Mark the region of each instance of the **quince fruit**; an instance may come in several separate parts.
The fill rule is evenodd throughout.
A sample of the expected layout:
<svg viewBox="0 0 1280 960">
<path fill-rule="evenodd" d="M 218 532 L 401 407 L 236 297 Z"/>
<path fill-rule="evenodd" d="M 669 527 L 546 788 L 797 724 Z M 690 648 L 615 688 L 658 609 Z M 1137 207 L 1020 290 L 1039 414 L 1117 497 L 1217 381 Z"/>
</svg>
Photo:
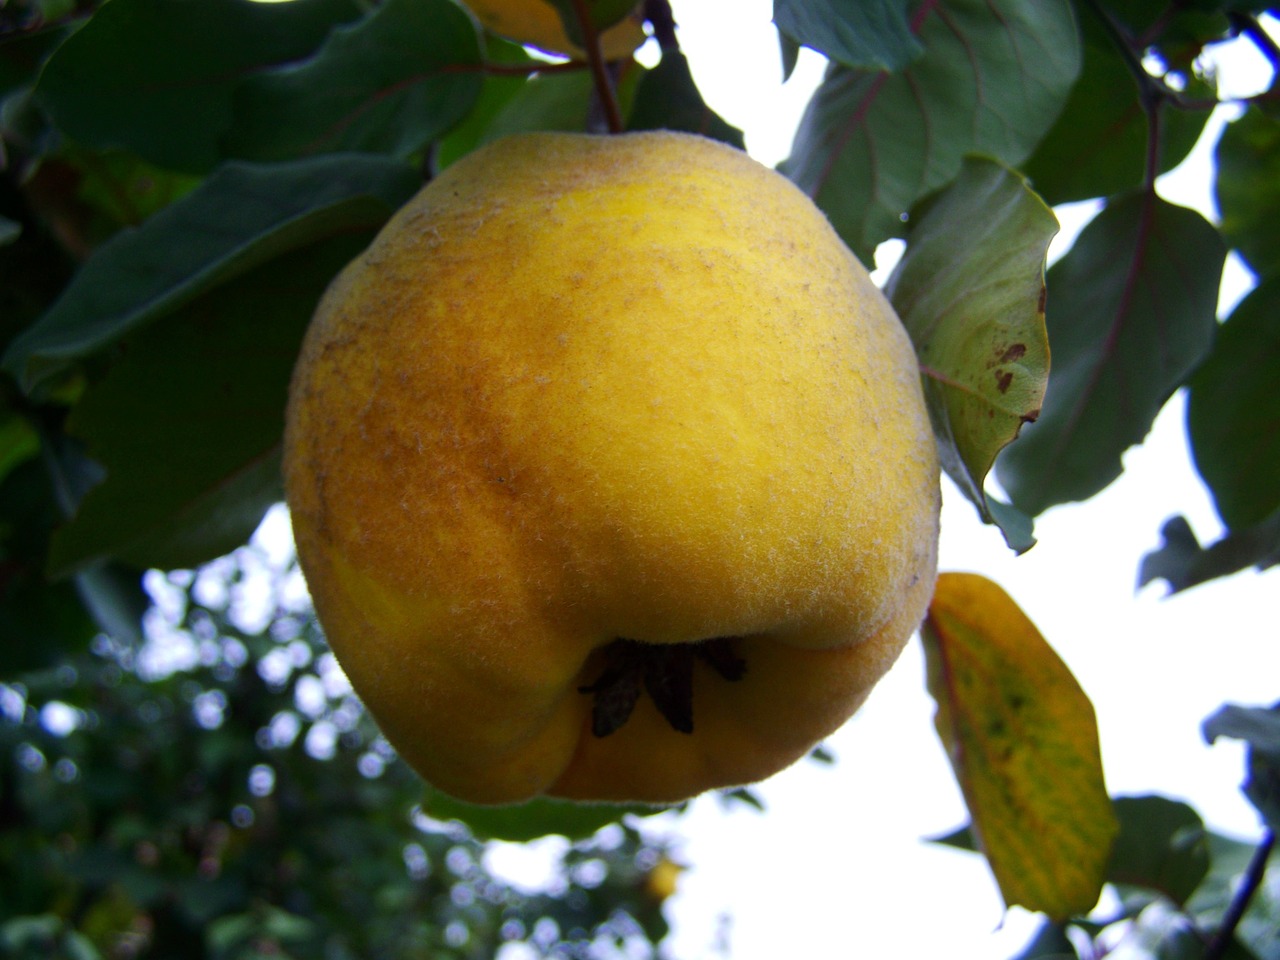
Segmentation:
<svg viewBox="0 0 1280 960">
<path fill-rule="evenodd" d="M 552 54 L 583 61 L 587 55 L 567 37 L 559 11 L 546 0 L 464 0 L 465 4 L 490 32 L 525 46 L 530 46 Z M 628 58 L 646 39 L 642 16 L 635 12 L 600 34 L 601 49 L 606 60 L 616 60 Z"/>
<path fill-rule="evenodd" d="M 432 785 L 467 802 L 513 802 L 543 794 L 580 800 L 666 802 L 764 778 L 796 761 L 853 714 L 921 621 L 935 581 L 940 473 L 914 352 L 893 310 L 811 201 L 782 176 L 731 147 L 692 135 L 661 132 L 618 135 L 528 134 L 501 139 L 466 156 L 426 186 L 330 286 L 307 333 L 291 387 L 285 439 L 286 486 L 301 563 L 333 651 L 393 746 Z"/>
</svg>

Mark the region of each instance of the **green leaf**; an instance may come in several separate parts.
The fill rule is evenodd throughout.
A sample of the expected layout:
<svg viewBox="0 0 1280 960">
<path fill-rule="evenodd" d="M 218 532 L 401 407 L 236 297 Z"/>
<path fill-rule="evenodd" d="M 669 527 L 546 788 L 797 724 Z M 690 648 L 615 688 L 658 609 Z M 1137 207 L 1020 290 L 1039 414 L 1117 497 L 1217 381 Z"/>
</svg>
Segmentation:
<svg viewBox="0 0 1280 960">
<path fill-rule="evenodd" d="M 606 825 L 616 822 L 626 815 L 651 815 L 669 809 L 636 805 L 586 804 L 541 797 L 523 803 L 503 806 L 485 806 L 465 803 L 427 785 L 421 809 L 429 816 L 440 821 L 455 820 L 464 823 L 475 837 L 482 840 L 494 839 L 522 842 L 550 835 L 560 835 L 572 840 L 585 839 Z"/>
<path fill-rule="evenodd" d="M 121 226 L 136 226 L 190 192 L 198 186 L 202 178 L 161 169 L 132 154 L 116 151 L 91 151 L 69 145 L 60 152 L 59 160 L 64 160 L 73 170 L 78 180 L 76 197 L 108 220 L 107 228 L 113 232 Z"/>
<path fill-rule="evenodd" d="M 437 171 L 444 169 L 485 141 L 488 130 L 500 112 L 521 93 L 538 66 L 538 62 L 528 55 L 523 47 L 488 34 L 483 37 L 485 45 L 484 61 L 488 64 L 522 68 L 528 72 L 485 71 L 479 94 L 468 113 L 444 135 L 437 142 L 432 158 Z"/>
<path fill-rule="evenodd" d="M 1215 183 L 1216 197 L 1221 214 L 1221 230 L 1231 247 L 1237 249 L 1257 275 L 1265 277 L 1280 275 L 1280 232 L 1274 228 L 1280 216 L 1280 121 L 1254 106 L 1237 120 L 1228 124 L 1218 143 L 1216 154 L 1217 174 Z"/>
<path fill-rule="evenodd" d="M 906 252 L 886 284 L 886 292 L 912 339 L 920 359 L 928 405 L 944 469 L 989 524 L 999 520 L 989 508 L 983 483 L 999 451 L 1015 439 L 1023 424 L 1038 417 L 1049 373 L 1049 346 L 1043 317 L 1045 257 L 1059 225 L 1051 210 L 1028 188 L 1022 177 L 988 158 L 967 158 L 958 179 L 929 206 L 912 228 Z M 1021 543 L 1025 537 L 1006 532 L 1006 536 Z"/>
<path fill-rule="evenodd" d="M 137 649 L 145 642 L 141 620 L 152 603 L 142 588 L 140 572 L 120 564 L 106 563 L 77 574 L 72 581 L 83 607 L 91 616 L 99 631 L 124 645 Z"/>
<path fill-rule="evenodd" d="M 1251 748 L 1280 758 L 1280 707 L 1245 707 L 1227 703 L 1204 722 L 1202 729 L 1206 741 L 1211 744 L 1221 737 L 1242 740 L 1248 743 Z"/>
<path fill-rule="evenodd" d="M 599 33 L 619 23 L 631 13 L 637 6 L 636 0 L 542 0 L 555 7 L 559 14 L 567 36 L 578 49 L 586 49 L 585 36 L 579 6 L 585 11 L 595 29 Z"/>
<path fill-rule="evenodd" d="M 36 456 L 39 451 L 39 439 L 35 429 L 27 418 L 3 405 L 3 397 L 0 397 L 0 482 L 4 479 L 14 468 Z"/>
<path fill-rule="evenodd" d="M 96 630 L 71 583 L 49 584 L 44 575 L 45 556 L 50 529 L 62 519 L 43 464 L 37 460 L 29 460 L 12 469 L 0 482 L 0 638 L 0 677 L 11 678 L 18 672 L 51 666 L 61 658 L 86 647 Z"/>
<path fill-rule="evenodd" d="M 87 357 L 155 318 L 171 312 L 210 289 L 284 253 L 330 236 L 378 227 L 414 192 L 419 182 L 411 167 L 376 157 L 334 156 L 270 166 L 233 163 L 223 166 L 194 191 L 133 230 L 123 231 L 96 251 L 55 304 L 35 324 L 12 342 L 2 365 L 29 390 L 76 359 Z"/>
<path fill-rule="evenodd" d="M 1259 523 L 1280 509 L 1280 392 L 1276 388 L 1280 381 L 1280 275 L 1255 288 L 1235 309 L 1230 317 L 1218 330 L 1212 352 L 1190 380 L 1187 408 L 1187 427 L 1196 467 L 1213 494 L 1216 509 L 1224 524 L 1233 531 Z"/>
<path fill-rule="evenodd" d="M 1093 15 L 1085 14 L 1083 25 L 1083 67 L 1060 116 L 1022 168 L 1042 196 L 1052 204 L 1109 196 L 1140 187 L 1145 179 L 1148 135 L 1148 120 L 1131 70 L 1110 39 L 1102 31 Z M 1211 112 L 1165 108 L 1160 112 L 1160 172 L 1170 170 L 1183 160 L 1195 144 Z M 1205 81 L 1192 77 L 1185 94 L 1190 97 L 1211 97 L 1215 91 Z"/>
<path fill-rule="evenodd" d="M 128 340 L 121 358 L 73 409 L 67 430 L 87 443 L 89 453 L 106 468 L 106 479 L 86 495 L 71 521 L 54 535 L 49 566 L 55 575 L 76 571 L 107 558 L 120 558 L 137 567 L 189 568 L 227 553 L 246 541 L 271 505 L 283 498 L 279 475 L 279 447 L 289 375 L 313 307 L 333 276 L 370 238 L 357 233 L 304 249 L 263 265 Z"/>
<path fill-rule="evenodd" d="M 802 46 L 780 31 L 778 35 L 780 56 L 782 64 L 782 79 L 784 83 L 790 79 L 798 63 L 801 47 Z"/>
<path fill-rule="evenodd" d="M 1086 499 L 1104 488 L 1121 473 L 1123 451 L 1143 440 L 1159 410 L 1205 355 L 1212 341 L 1219 281 L 1225 254 L 1218 232 L 1197 212 L 1170 204 L 1152 194 L 1135 192 L 1111 204 L 1085 228 L 1068 254 L 1048 271 L 1047 325 L 1054 358 L 1045 404 L 1038 420 L 1025 428 L 1018 442 L 1006 450 L 997 464 L 997 475 L 1018 508 L 1032 516 L 1057 503 Z"/>
<path fill-rule="evenodd" d="M 1203 820 L 1188 804 L 1153 795 L 1115 798 L 1114 805 L 1120 826 L 1107 873 L 1108 882 L 1160 893 L 1180 906 L 1186 902 L 1209 872 L 1210 854 Z"/>
<path fill-rule="evenodd" d="M 546 130 L 573 132 L 581 132 L 586 124 L 594 93 L 591 77 L 587 71 L 543 73 L 530 78 L 523 86 L 496 114 L 478 143 L 486 143 L 510 134 Z"/>
<path fill-rule="evenodd" d="M 230 155 L 257 160 L 273 160 L 344 151 L 359 151 L 408 157 L 445 132 L 469 112 L 482 87 L 482 61 L 476 28 L 470 17 L 451 0 L 388 0 L 362 21 L 336 28 L 322 47 L 311 58 L 260 72 L 244 80 L 235 91 L 235 121 L 223 145 Z"/>
<path fill-rule="evenodd" d="M 970 826 L 966 824 L 946 834 L 929 838 L 929 842 L 971 852 L 979 852 L 978 844 Z"/>
<path fill-rule="evenodd" d="M 637 86 L 628 122 L 628 130 L 666 129 L 695 133 L 725 142 L 742 149 L 744 142 L 742 131 L 730 125 L 708 107 L 697 88 L 685 55 L 677 50 L 664 52 L 661 62 L 654 68 L 644 73 Z"/>
<path fill-rule="evenodd" d="M 1227 704 L 1204 722 L 1203 731 L 1206 740 L 1212 744 L 1219 736 L 1242 740 L 1248 744 L 1247 763 L 1248 775 L 1243 787 L 1244 793 L 1263 816 L 1272 831 L 1280 830 L 1280 704 L 1269 708 L 1249 708 Z"/>
<path fill-rule="evenodd" d="M 1213 930 L 1221 924 L 1224 915 L 1237 896 L 1242 878 L 1257 854 L 1257 846 L 1211 832 L 1208 837 L 1212 860 L 1210 873 L 1188 904 L 1188 912 L 1202 930 Z M 1236 930 L 1236 941 L 1250 950 L 1242 955 L 1248 960 L 1277 960 L 1280 956 L 1280 891 L 1273 882 L 1265 882 L 1258 888 Z M 1272 850 L 1266 867 L 1270 873 L 1280 866 L 1280 847 Z M 1241 955 L 1228 952 L 1228 957 Z"/>
<path fill-rule="evenodd" d="M 906 0 L 774 0 L 774 21 L 782 35 L 822 53 L 831 60 L 852 68 L 893 71 L 900 70 L 923 53 L 923 47 L 912 33 Z"/>
<path fill-rule="evenodd" d="M 64 25 L 47 26 L 0 39 L 0 100 L 13 91 L 34 84 L 46 59 L 74 30 Z"/>
<path fill-rule="evenodd" d="M 816 200 L 849 246 L 868 264 L 877 243 L 903 233 L 903 217 L 916 201 L 953 180 L 966 153 L 985 153 L 1015 165 L 1024 159 L 1059 113 L 1079 69 L 1079 47 L 1071 5 L 1063 0 L 1028 3 L 1014 0 L 944 0 L 929 6 L 917 34 L 926 52 L 899 74 L 832 66 L 804 114 L 789 158 L 780 168 Z"/>
<path fill-rule="evenodd" d="M 357 18 L 360 6 L 352 0 L 296 0 L 290 3 L 250 3 L 239 0 L 114 0 L 101 6 L 87 22 L 59 48 L 42 72 L 36 94 L 60 129 L 83 144 L 102 149 L 125 148 L 163 167 L 194 173 L 209 171 L 222 157 L 217 143 L 232 123 L 232 95 L 240 79 L 263 67 L 298 60 L 313 51 L 333 25 Z"/>
<path fill-rule="evenodd" d="M 1069 960 L 1076 960 L 1078 955 L 1070 940 L 1066 935 L 1064 925 L 1050 921 L 1042 924 L 1031 942 L 1013 960 Z"/>
<path fill-rule="evenodd" d="M 1209 546 L 1202 547 L 1187 521 L 1181 515 L 1166 522 L 1161 531 L 1163 543 L 1161 547 L 1145 555 L 1140 566 L 1139 586 L 1144 586 L 1156 579 L 1165 579 L 1174 593 L 1208 581 L 1253 567 L 1260 571 L 1280 563 L 1280 510 L 1253 527 L 1232 532 Z"/>
<path fill-rule="evenodd" d="M 1056 921 L 1091 910 L 1098 897 L 1117 824 L 1103 780 L 1094 708 L 1078 683 L 1027 617 L 998 585 L 976 574 L 942 573 L 922 631 L 927 660 L 929 689 L 937 703 L 936 726 L 966 800 L 976 838 L 1008 904 L 1043 912 Z"/>
</svg>

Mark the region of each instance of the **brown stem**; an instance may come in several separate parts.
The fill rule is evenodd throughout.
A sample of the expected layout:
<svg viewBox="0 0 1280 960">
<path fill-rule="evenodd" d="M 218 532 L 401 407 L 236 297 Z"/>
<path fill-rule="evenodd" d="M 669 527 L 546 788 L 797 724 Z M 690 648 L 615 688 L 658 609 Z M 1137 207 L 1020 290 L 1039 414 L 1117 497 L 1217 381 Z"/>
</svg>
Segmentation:
<svg viewBox="0 0 1280 960">
<path fill-rule="evenodd" d="M 624 126 L 616 91 L 604 56 L 599 33 L 590 14 L 585 0 L 572 0 L 575 14 L 582 30 L 584 47 L 588 60 L 597 94 L 603 108 L 609 132 L 615 134 L 623 132 Z"/>
<path fill-rule="evenodd" d="M 587 69 L 588 65 L 580 61 L 571 60 L 562 62 L 545 62 L 539 61 L 526 64 L 515 64 L 485 63 L 482 68 L 484 73 L 491 75 L 506 76 L 527 76 L 535 74 L 569 72 L 575 72 Z"/>
</svg>

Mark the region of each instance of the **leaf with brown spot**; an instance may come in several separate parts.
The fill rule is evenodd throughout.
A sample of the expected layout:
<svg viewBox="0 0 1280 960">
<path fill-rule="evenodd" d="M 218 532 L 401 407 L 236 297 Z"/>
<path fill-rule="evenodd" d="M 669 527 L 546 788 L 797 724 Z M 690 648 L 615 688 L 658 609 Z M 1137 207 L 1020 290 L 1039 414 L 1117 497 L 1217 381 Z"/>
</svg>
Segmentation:
<svg viewBox="0 0 1280 960">
<path fill-rule="evenodd" d="M 1088 912 L 1098 899 L 1118 825 L 1104 782 L 1093 706 L 1073 675 L 1018 606 L 997 584 L 975 574 L 945 573 L 940 576 L 922 633 L 926 651 L 929 688 L 938 705 L 935 722 L 968 806 L 975 835 L 1008 905 L 1018 905 L 1060 919 Z"/>
<path fill-rule="evenodd" d="M 1018 174 L 989 159 L 969 157 L 956 183 L 928 205 L 912 230 L 906 253 L 885 287 L 920 355 L 926 395 L 945 471 L 975 505 L 985 522 L 999 524 L 1010 547 L 1021 552 L 1033 545 L 1029 521 L 1008 520 L 1009 508 L 993 509 L 983 486 L 998 453 L 1016 438 L 1023 424 L 1038 417 L 1048 377 L 1049 349 L 1044 320 L 1044 270 L 1047 247 L 1059 228 L 1052 212 Z"/>
</svg>

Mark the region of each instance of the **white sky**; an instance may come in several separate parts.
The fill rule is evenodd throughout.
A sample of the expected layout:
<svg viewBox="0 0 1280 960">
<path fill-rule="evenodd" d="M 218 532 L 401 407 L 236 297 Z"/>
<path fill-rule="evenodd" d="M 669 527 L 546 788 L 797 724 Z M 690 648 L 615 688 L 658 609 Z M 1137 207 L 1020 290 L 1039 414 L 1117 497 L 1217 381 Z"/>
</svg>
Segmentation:
<svg viewBox="0 0 1280 960">
<path fill-rule="evenodd" d="M 968 820 L 932 723 L 933 705 L 924 688 L 923 654 L 915 641 L 859 714 L 829 742 L 839 760 L 834 769 L 804 762 L 760 786 L 769 811 L 723 810 L 715 798 L 703 798 L 671 825 L 683 839 L 678 850 L 690 866 L 667 910 L 675 928 L 670 953 L 681 960 L 730 956 L 738 960 L 790 957 L 946 957 L 1001 960 L 1017 953 L 1039 920 L 1017 910 L 1006 917 L 997 891 L 981 859 L 921 842 Z M 1203 540 L 1218 534 L 1217 518 L 1187 456 L 1180 399 L 1159 418 L 1147 444 L 1129 452 L 1123 477 L 1090 503 L 1055 508 L 1037 522 L 1038 546 L 1021 558 L 1011 555 L 995 528 L 984 527 L 954 487 L 944 488 L 942 569 L 979 571 L 998 581 L 1016 598 L 1075 672 L 1097 708 L 1109 788 L 1113 794 L 1157 792 L 1191 801 L 1213 826 L 1250 840 L 1258 835 L 1257 817 L 1237 789 L 1243 775 L 1243 752 L 1235 743 L 1203 744 L 1198 725 L 1224 701 L 1267 705 L 1279 697 L 1280 645 L 1273 625 L 1277 575 L 1248 572 L 1166 600 L 1162 585 L 1135 592 L 1140 556 L 1159 544 L 1158 529 L 1169 516 L 1184 513 Z M 806 55 L 791 82 L 783 87 L 769 0 L 673 0 L 682 45 L 706 100 L 746 134 L 748 150 L 770 165 L 786 156 L 798 117 L 822 70 L 821 57 Z M 1188 163 L 1160 183 L 1164 197 L 1214 216 L 1207 184 L 1212 133 Z M 1254 65 L 1245 54 L 1233 54 L 1227 81 L 1250 85 Z M 1248 274 L 1232 264 L 1224 300 L 1238 299 Z M 1085 216 L 1064 210 L 1064 235 L 1074 236 Z"/>
</svg>

